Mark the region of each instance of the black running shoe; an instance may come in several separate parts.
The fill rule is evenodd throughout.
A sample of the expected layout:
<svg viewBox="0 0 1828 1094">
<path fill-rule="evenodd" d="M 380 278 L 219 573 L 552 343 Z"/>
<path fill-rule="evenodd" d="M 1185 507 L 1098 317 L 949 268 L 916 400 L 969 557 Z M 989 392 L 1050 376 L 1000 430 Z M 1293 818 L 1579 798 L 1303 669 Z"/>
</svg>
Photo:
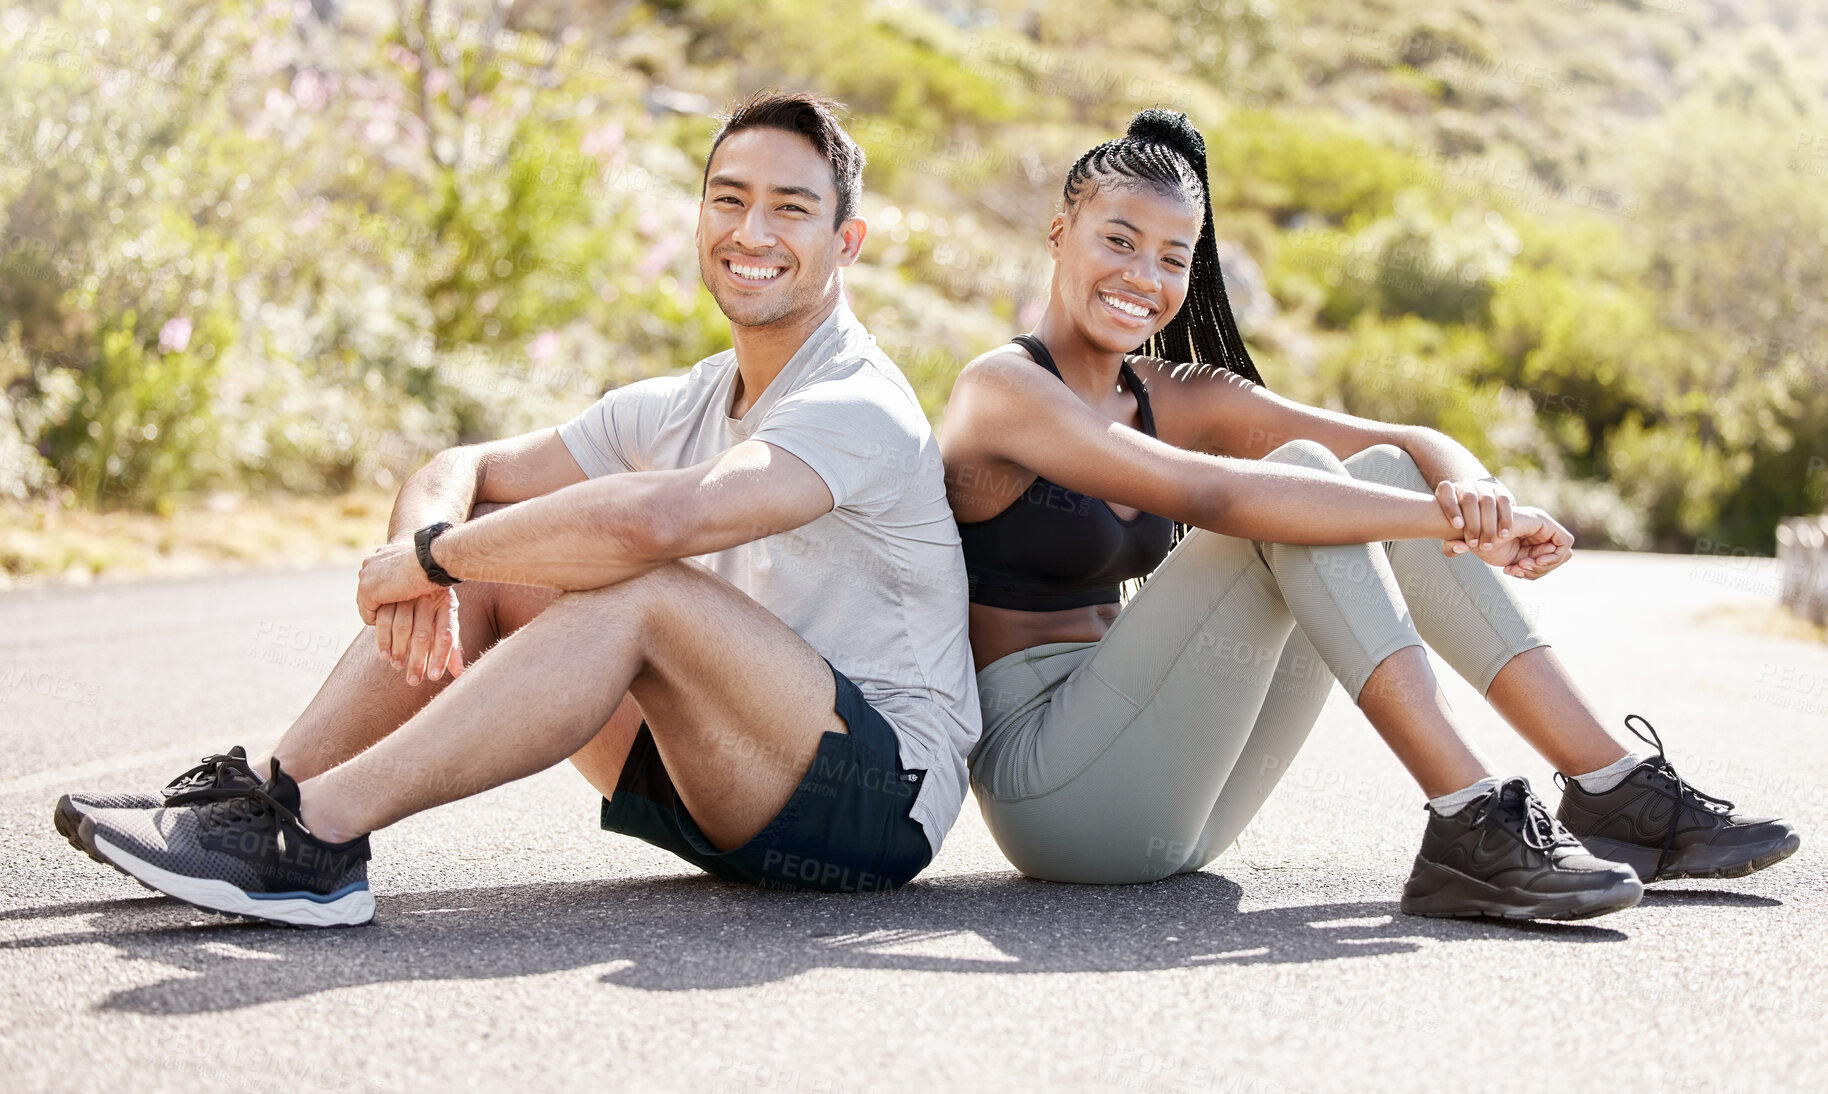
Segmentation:
<svg viewBox="0 0 1828 1094">
<path fill-rule="evenodd" d="M 82 818 L 97 809 L 132 809 L 149 810 L 243 792 L 259 785 L 260 781 L 249 765 L 245 751 L 241 746 L 233 746 L 228 753 L 205 757 L 200 764 L 175 778 L 158 793 L 132 792 L 78 792 L 61 796 L 54 808 L 54 827 L 76 848 L 95 857 L 81 841 L 78 830 Z"/>
<path fill-rule="evenodd" d="M 1399 904 L 1404 913 L 1427 916 L 1571 919 L 1587 918 L 1631 907 L 1640 900 L 1644 887 L 1628 866 L 1596 858 L 1553 819 L 1523 777 L 1513 778 L 1449 817 L 1430 809 L 1423 843 Z"/>
<path fill-rule="evenodd" d="M 1800 836 L 1789 821 L 1771 818 L 1750 818 L 1734 815 L 1734 803 L 1703 793 L 1686 783 L 1667 760 L 1655 729 L 1639 715 L 1627 716 L 1626 727 L 1657 750 L 1654 756 L 1640 764 L 1612 790 L 1590 794 L 1575 779 L 1558 777 L 1564 793 L 1556 815 L 1596 856 L 1629 864 L 1645 883 L 1687 878 L 1727 878 L 1744 876 L 1787 858 L 1800 847 Z M 1631 723 L 1641 722 L 1647 735 Z"/>
<path fill-rule="evenodd" d="M 366 836 L 341 844 L 327 844 L 308 833 L 298 819 L 299 786 L 274 763 L 272 779 L 236 796 L 223 796 L 160 809 L 96 810 L 82 819 L 79 836 L 97 857 L 153 889 L 208 910 L 303 926 L 359 925 L 371 921 L 374 907 L 367 880 L 368 840 Z"/>
</svg>

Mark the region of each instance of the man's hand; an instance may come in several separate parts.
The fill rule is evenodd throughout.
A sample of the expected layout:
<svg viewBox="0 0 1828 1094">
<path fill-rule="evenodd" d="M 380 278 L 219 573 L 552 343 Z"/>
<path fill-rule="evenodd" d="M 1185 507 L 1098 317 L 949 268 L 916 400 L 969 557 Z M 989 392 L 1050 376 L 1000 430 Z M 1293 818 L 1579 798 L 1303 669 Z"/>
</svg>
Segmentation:
<svg viewBox="0 0 1828 1094">
<path fill-rule="evenodd" d="M 1513 534 L 1514 499 L 1507 487 L 1493 479 L 1458 481 L 1443 480 L 1434 491 L 1446 518 L 1454 528 L 1461 531 L 1461 540 L 1444 540 L 1443 551 L 1451 556 L 1469 549 L 1477 551 L 1505 541 Z M 1462 540 L 1466 546 L 1456 548 Z"/>
<path fill-rule="evenodd" d="M 1571 557 L 1574 536 L 1545 512 L 1537 508 L 1520 506 L 1510 512 L 1510 534 L 1492 542 L 1486 540 L 1476 553 L 1480 559 L 1514 577 L 1536 579 L 1553 570 Z M 1454 541 L 1446 547 L 1464 546 L 1465 541 Z"/>
<path fill-rule="evenodd" d="M 436 593 L 407 602 L 383 605 L 376 611 L 377 654 L 398 669 L 404 668 L 408 673 L 408 683 L 416 686 L 421 679 L 438 680 L 447 670 L 453 679 L 461 675 L 464 668 L 457 599 L 453 590 L 443 589 Z"/>
<path fill-rule="evenodd" d="M 415 685 L 423 678 L 438 679 L 447 669 L 454 678 L 463 671 L 456 593 L 430 581 L 420 566 L 413 543 L 409 540 L 387 543 L 362 563 L 358 585 L 358 607 L 364 622 L 375 625 L 379 657 L 408 672 L 408 682 Z"/>
</svg>

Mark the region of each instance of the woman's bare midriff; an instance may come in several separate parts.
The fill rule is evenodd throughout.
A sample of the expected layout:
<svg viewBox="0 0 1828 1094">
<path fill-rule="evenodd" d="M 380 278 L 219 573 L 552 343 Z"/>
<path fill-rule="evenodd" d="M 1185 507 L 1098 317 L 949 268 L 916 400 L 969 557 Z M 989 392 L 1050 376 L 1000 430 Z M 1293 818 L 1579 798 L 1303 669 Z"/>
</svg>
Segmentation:
<svg viewBox="0 0 1828 1094">
<path fill-rule="evenodd" d="M 1104 604 L 1056 611 L 1038 612 L 999 608 L 974 603 L 969 605 L 969 636 L 977 671 L 1011 653 L 1043 644 L 1063 642 L 1098 642 L 1119 614 L 1120 604 Z"/>
</svg>

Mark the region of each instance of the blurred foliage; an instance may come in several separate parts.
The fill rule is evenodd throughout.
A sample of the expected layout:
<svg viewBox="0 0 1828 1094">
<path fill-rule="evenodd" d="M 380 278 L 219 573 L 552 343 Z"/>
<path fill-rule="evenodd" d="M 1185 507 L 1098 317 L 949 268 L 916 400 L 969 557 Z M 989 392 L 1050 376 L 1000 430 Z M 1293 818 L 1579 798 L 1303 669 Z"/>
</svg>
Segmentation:
<svg viewBox="0 0 1828 1094">
<path fill-rule="evenodd" d="M 0 495 L 160 510 L 197 491 L 337 491 L 395 484 L 437 448 L 559 423 L 610 385 L 677 368 L 727 345 L 728 329 L 698 282 L 692 232 L 701 158 L 720 106 L 759 85 L 810 86 L 850 104 L 852 130 L 869 155 L 866 258 L 847 275 L 853 303 L 938 416 L 959 365 L 1032 321 L 1048 287 L 1042 234 L 1067 163 L 1146 104 L 1188 109 L 1209 137 L 1216 212 L 1238 307 L 1271 385 L 1301 400 L 1448 431 L 1593 543 L 1681 548 L 1699 537 L 1761 549 L 1779 516 L 1818 509 L 1828 491 L 1828 68 L 1828 16 L 1778 0 L 1566 3 L 1226 0 L 953 3 L 948 0 L 633 0 L 359 4 L 176 0 L 152 8 L 33 0 L 0 16 Z"/>
</svg>

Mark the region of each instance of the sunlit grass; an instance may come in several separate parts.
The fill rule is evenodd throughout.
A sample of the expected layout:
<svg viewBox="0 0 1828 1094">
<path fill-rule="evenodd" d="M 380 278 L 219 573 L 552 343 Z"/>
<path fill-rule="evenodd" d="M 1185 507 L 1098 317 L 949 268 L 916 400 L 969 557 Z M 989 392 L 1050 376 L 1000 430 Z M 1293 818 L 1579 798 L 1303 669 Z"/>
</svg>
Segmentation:
<svg viewBox="0 0 1828 1094">
<path fill-rule="evenodd" d="M 290 567 L 356 561 L 384 540 L 391 499 L 384 491 L 370 490 L 334 497 L 306 497 L 277 494 L 247 499 L 226 495 L 180 502 L 167 516 L 137 511 L 94 511 L 47 502 L 0 501 L 0 588 L 42 581 L 84 583 L 99 578 L 173 576 L 247 566 Z"/>
</svg>

